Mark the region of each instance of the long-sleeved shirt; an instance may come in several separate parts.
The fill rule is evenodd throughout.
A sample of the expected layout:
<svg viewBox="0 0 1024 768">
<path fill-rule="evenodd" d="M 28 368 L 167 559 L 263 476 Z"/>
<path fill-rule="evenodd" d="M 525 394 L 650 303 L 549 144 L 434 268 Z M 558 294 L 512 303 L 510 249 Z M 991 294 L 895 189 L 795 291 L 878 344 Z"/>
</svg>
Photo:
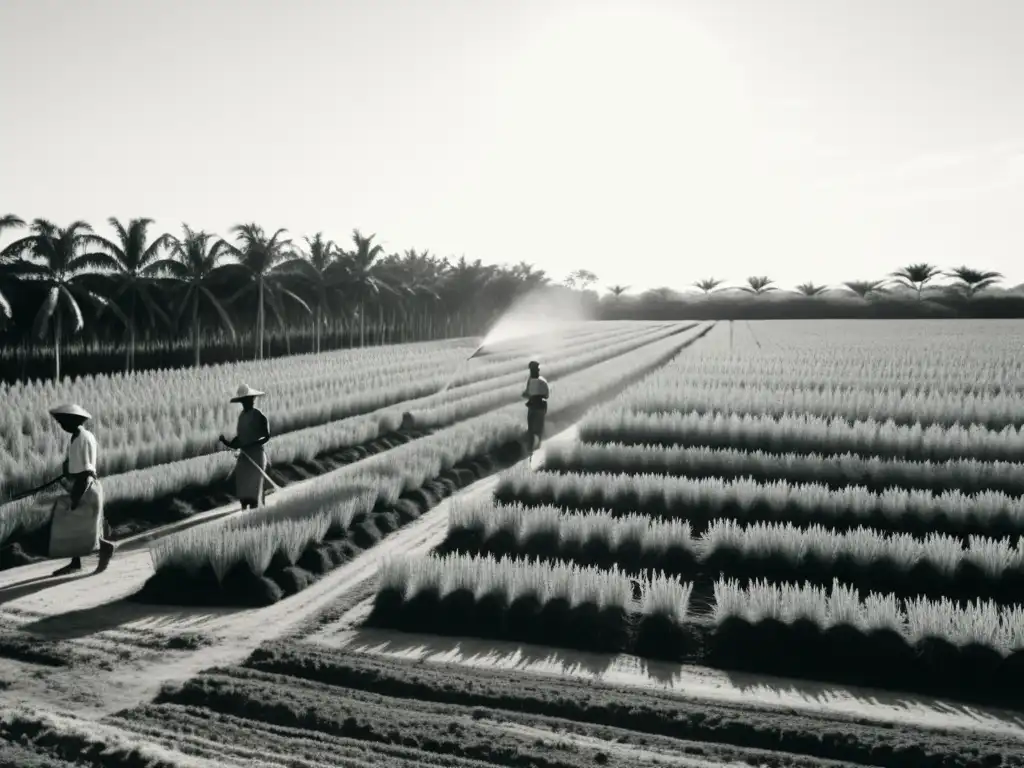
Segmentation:
<svg viewBox="0 0 1024 768">
<path fill-rule="evenodd" d="M 523 394 L 527 399 L 527 408 L 531 409 L 546 410 L 547 406 L 546 400 L 549 396 L 550 390 L 548 383 L 543 377 L 529 377 L 525 390 Z"/>
<path fill-rule="evenodd" d="M 68 448 L 68 474 L 75 475 L 85 472 L 97 473 L 97 440 L 92 433 L 84 428 L 80 428 L 76 435 L 72 439 Z"/>
<path fill-rule="evenodd" d="M 529 378 L 526 387 L 525 395 L 529 398 L 537 397 L 548 398 L 550 390 L 548 382 L 543 376 Z"/>
</svg>

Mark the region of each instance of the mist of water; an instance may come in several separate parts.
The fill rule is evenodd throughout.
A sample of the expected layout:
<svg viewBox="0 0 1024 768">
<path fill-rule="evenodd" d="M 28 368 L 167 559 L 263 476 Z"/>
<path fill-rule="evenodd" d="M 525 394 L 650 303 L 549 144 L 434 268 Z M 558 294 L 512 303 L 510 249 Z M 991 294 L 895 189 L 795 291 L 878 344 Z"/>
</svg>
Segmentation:
<svg viewBox="0 0 1024 768">
<path fill-rule="evenodd" d="M 536 337 L 536 343 L 529 358 L 542 362 L 543 352 L 557 344 L 559 335 L 573 326 L 594 319 L 594 308 L 581 294 L 556 287 L 541 287 L 519 297 L 488 331 L 481 343 L 471 355 L 459 365 L 439 392 L 444 392 L 450 388 L 462 370 L 470 365 L 473 359 L 486 354 L 499 344 Z"/>
</svg>

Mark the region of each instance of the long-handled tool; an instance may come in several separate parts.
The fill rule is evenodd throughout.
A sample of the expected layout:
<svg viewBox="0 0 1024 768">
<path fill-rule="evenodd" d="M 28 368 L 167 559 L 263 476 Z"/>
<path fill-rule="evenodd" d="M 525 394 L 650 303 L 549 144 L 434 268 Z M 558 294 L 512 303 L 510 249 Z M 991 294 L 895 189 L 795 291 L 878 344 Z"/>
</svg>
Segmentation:
<svg viewBox="0 0 1024 768">
<path fill-rule="evenodd" d="M 280 491 L 281 487 L 274 482 L 270 477 L 248 454 L 241 450 L 232 451 L 236 458 L 239 455 L 244 456 L 252 465 L 276 491 Z"/>
<path fill-rule="evenodd" d="M 5 504 L 15 502 L 36 494 L 49 488 L 62 480 L 64 476 L 62 475 L 42 485 L 14 496 L 1 503 Z"/>
</svg>

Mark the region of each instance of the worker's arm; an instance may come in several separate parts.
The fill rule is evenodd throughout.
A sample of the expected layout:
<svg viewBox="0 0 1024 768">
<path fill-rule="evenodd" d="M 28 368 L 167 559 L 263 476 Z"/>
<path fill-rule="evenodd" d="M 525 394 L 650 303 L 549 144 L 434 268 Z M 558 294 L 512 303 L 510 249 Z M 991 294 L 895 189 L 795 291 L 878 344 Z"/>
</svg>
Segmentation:
<svg viewBox="0 0 1024 768">
<path fill-rule="evenodd" d="M 75 455 L 75 472 L 70 492 L 71 509 L 75 509 L 89 486 L 90 480 L 96 478 L 97 464 L 97 445 L 94 437 L 89 433 L 84 433 L 74 441 L 70 450 Z M 70 469 L 71 452 L 70 451 L 66 468 Z"/>
<path fill-rule="evenodd" d="M 84 472 L 75 476 L 70 493 L 71 509 L 75 509 L 88 487 L 90 480 L 96 476 L 90 472 Z"/>
</svg>

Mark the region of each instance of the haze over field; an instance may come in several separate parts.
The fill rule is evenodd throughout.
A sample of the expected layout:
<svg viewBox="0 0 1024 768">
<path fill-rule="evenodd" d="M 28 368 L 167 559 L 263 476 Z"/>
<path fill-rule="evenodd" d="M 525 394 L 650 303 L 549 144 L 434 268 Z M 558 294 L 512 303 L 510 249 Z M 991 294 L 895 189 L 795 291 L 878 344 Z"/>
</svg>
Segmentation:
<svg viewBox="0 0 1024 768">
<path fill-rule="evenodd" d="M 355 227 L 379 234 L 388 249 L 419 248 L 493 262 L 529 261 L 557 278 L 580 266 L 597 272 L 603 285 L 682 286 L 709 274 L 735 282 L 766 273 L 782 285 L 878 278 L 913 260 L 1002 271 L 1007 286 L 1024 281 L 1019 255 L 1024 251 L 1024 102 L 1019 97 L 1024 65 L 1024 5 L 1012 0 L 713 0 L 523 0 L 517 3 L 356 1 L 184 0 L 160 3 L 140 0 L 6 0 L 0 7 L 0 79 L 4 84 L 0 145 L 0 211 L 70 223 L 149 215 L 161 230 L 179 231 L 181 221 L 225 235 L 232 225 L 250 220 L 300 236 L 322 230 L 340 241 Z"/>
</svg>

